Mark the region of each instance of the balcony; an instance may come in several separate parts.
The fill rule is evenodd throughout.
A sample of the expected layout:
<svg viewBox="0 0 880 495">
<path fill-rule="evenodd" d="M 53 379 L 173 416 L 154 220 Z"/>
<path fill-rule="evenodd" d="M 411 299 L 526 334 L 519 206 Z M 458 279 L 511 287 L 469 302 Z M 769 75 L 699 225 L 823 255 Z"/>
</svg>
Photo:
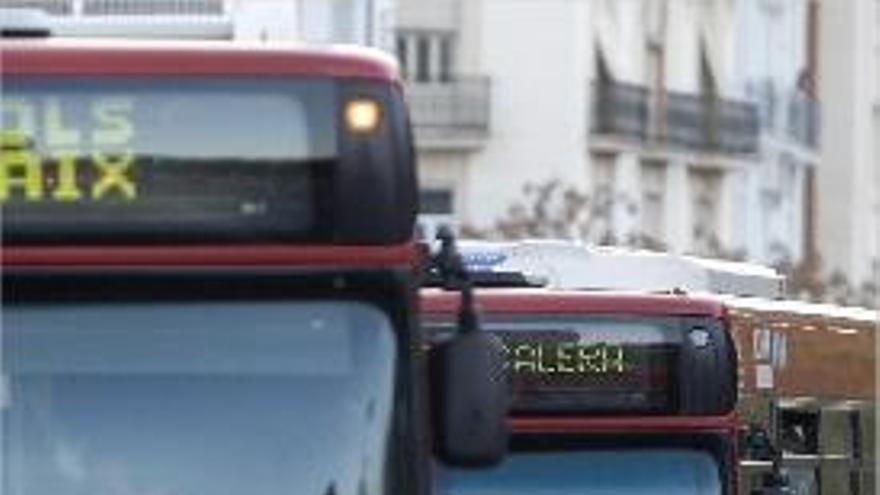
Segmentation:
<svg viewBox="0 0 880 495">
<path fill-rule="evenodd" d="M 713 98 L 683 93 L 669 92 L 666 99 L 665 135 L 658 136 L 661 142 L 665 142 L 674 147 L 680 147 L 691 150 L 729 154 L 749 154 L 758 152 L 759 121 L 757 106 L 751 103 L 726 99 Z"/>
<path fill-rule="evenodd" d="M 62 16 L 130 16 L 134 15 L 163 16 L 185 16 L 194 15 L 221 16 L 229 12 L 231 5 L 230 0 L 4 0 L 3 8 L 33 8 L 45 10 L 51 15 Z"/>
<path fill-rule="evenodd" d="M 593 119 L 593 126 L 592 133 L 600 135 L 614 135 L 642 141 L 646 140 L 648 136 L 648 118 L 650 103 L 650 94 L 646 87 L 632 84 L 612 83 L 594 84 Z"/>
<path fill-rule="evenodd" d="M 653 97 L 648 88 L 637 85 L 605 82 L 594 84 L 594 91 L 592 131 L 593 135 L 615 137 L 635 141 L 638 145 L 664 148 L 683 151 L 735 155 L 754 154 L 758 149 L 759 122 L 757 106 L 750 103 L 677 92 L 667 92 L 659 97 Z"/>
<path fill-rule="evenodd" d="M 184 38 L 232 40 L 236 32 L 231 18 L 233 0 L 1 0 L 4 7 L 41 9 L 53 16 L 52 33 L 61 36 L 84 37 Z"/>
<path fill-rule="evenodd" d="M 73 4 L 72 0 L 6 0 L 1 7 L 5 8 L 19 8 L 38 9 L 43 10 L 52 15 L 73 15 Z"/>
<path fill-rule="evenodd" d="M 407 87 L 407 95 L 417 146 L 421 148 L 473 148 L 481 146 L 489 135 L 491 85 L 488 77 L 468 77 L 446 82 L 408 82 Z"/>
</svg>

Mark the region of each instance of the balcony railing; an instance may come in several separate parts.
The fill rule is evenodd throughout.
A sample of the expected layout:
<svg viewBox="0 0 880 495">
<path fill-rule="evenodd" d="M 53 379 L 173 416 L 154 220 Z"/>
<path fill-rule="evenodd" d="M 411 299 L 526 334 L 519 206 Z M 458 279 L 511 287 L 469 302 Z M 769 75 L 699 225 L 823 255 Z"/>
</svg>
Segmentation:
<svg viewBox="0 0 880 495">
<path fill-rule="evenodd" d="M 7 8 L 19 8 L 38 9 L 43 10 L 52 15 L 71 15 L 73 12 L 73 4 L 71 0 L 6 0 L 0 7 Z"/>
<path fill-rule="evenodd" d="M 218 16 L 226 14 L 230 11 L 232 2 L 228 0 L 3 0 L 2 7 L 7 8 L 29 8 L 42 9 L 52 15 L 61 16 L 125 16 L 142 15 L 173 16 Z"/>
<path fill-rule="evenodd" d="M 757 106 L 750 103 L 671 91 L 654 98 L 646 87 L 629 84 L 605 82 L 594 84 L 594 91 L 592 132 L 597 135 L 608 135 L 634 139 L 641 144 L 690 151 L 739 155 L 755 153 L 758 149 L 759 122 Z"/>
<path fill-rule="evenodd" d="M 417 141 L 420 145 L 429 145 L 433 143 L 446 143 L 454 145 L 458 142 L 482 140 L 488 137 L 489 128 L 491 87 L 489 77 L 469 77 L 447 82 L 410 82 L 407 86 L 408 98 L 412 121 Z"/>
<path fill-rule="evenodd" d="M 666 99 L 665 136 L 658 136 L 661 142 L 693 150 L 731 154 L 746 154 L 758 152 L 759 121 L 757 105 L 751 103 L 683 93 L 669 92 Z"/>
<path fill-rule="evenodd" d="M 594 84 L 593 121 L 593 132 L 597 134 L 609 134 L 644 140 L 648 135 L 649 92 L 645 87 L 632 84 L 608 83 Z"/>
<path fill-rule="evenodd" d="M 251 0 L 0 0 L 0 7 L 42 9 L 52 16 L 51 30 L 55 35 L 79 37 L 195 39 L 214 39 L 223 40 L 234 39 L 236 32 L 232 14 L 237 1 L 245 2 Z"/>
</svg>

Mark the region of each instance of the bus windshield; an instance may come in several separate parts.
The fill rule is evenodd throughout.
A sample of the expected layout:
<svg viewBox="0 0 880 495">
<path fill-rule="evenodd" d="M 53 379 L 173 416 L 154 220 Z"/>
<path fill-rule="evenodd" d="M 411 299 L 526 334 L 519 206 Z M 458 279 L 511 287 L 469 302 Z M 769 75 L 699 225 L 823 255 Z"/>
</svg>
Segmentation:
<svg viewBox="0 0 880 495">
<path fill-rule="evenodd" d="M 5 77 L 2 104 L 2 167 L 5 172 L 0 182 L 0 205 L 4 210 L 3 226 L 13 240 L 49 235 L 62 238 L 112 235 L 131 240 L 151 239 L 266 236 L 284 238 L 317 236 L 320 232 L 321 197 L 330 193 L 325 183 L 338 156 L 336 84 L 330 79 L 308 78 L 219 79 L 215 78 L 133 78 L 129 77 Z"/>
<path fill-rule="evenodd" d="M 352 301 L 294 302 L 290 301 L 154 302 L 144 303 L 43 304 L 33 302 L 8 304 L 2 314 L 2 402 L 0 484 L 15 495 L 112 494 L 197 494 L 224 495 L 294 493 L 317 495 L 389 493 L 394 464 L 390 462 L 396 361 L 396 339 L 388 316 L 374 306 Z"/>
<path fill-rule="evenodd" d="M 659 448 L 655 449 L 621 449 L 545 452 L 520 452 L 510 455 L 502 465 L 489 471 L 473 471 L 443 468 L 437 474 L 438 495 L 486 495 L 503 493 L 507 495 L 558 495 L 576 493 L 588 493 L 592 495 L 638 495 L 660 493 L 683 495 L 716 495 L 721 493 L 718 464 L 710 453 L 696 450 Z"/>
</svg>

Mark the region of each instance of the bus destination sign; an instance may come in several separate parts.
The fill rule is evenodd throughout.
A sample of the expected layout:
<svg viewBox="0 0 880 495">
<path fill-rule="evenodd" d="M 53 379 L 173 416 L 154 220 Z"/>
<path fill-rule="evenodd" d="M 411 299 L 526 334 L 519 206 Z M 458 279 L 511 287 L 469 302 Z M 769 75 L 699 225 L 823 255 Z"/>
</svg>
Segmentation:
<svg viewBox="0 0 880 495">
<path fill-rule="evenodd" d="M 0 198 L 6 242 L 51 242 L 56 239 L 104 242 L 114 237 L 134 242 L 153 239 L 288 239 L 314 235 L 317 217 L 315 189 L 336 157 L 333 85 L 311 81 L 283 86 L 250 81 L 92 80 L 7 81 L 0 107 Z"/>
</svg>

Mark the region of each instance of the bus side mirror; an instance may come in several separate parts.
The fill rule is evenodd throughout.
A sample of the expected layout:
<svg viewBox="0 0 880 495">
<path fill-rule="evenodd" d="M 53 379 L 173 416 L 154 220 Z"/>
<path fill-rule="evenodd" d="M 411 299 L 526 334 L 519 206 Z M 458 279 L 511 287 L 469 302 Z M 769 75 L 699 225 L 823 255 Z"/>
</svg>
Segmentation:
<svg viewBox="0 0 880 495">
<path fill-rule="evenodd" d="M 472 332 L 457 335 L 433 348 L 430 356 L 434 410 L 435 429 L 437 436 L 434 441 L 436 455 L 445 464 L 460 467 L 478 467 L 494 465 L 502 461 L 507 451 L 509 435 L 507 424 L 509 393 L 505 355 L 500 340 L 494 335 L 481 332 Z"/>
</svg>

